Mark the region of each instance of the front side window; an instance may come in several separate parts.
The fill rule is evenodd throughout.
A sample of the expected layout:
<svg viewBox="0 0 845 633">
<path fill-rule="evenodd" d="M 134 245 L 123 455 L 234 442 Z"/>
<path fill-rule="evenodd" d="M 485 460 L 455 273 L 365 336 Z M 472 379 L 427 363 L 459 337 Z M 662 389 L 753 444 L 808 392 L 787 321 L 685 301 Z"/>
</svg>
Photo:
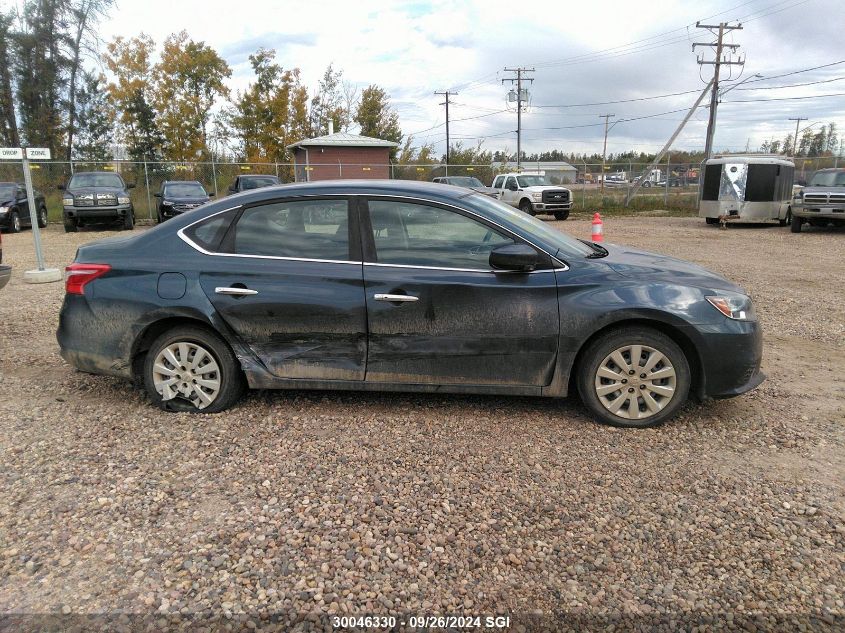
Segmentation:
<svg viewBox="0 0 845 633">
<path fill-rule="evenodd" d="M 291 258 L 349 261 L 349 221 L 348 202 L 344 200 L 295 200 L 270 203 L 246 209 L 237 222 L 232 237 L 226 239 L 231 251 L 237 254 Z"/>
<path fill-rule="evenodd" d="M 384 200 L 369 201 L 369 210 L 377 263 L 440 268 L 454 268 L 490 270 L 489 261 L 490 252 L 496 247 L 507 244 L 513 244 L 514 240 L 480 222 L 452 211 L 423 204 Z"/>
</svg>

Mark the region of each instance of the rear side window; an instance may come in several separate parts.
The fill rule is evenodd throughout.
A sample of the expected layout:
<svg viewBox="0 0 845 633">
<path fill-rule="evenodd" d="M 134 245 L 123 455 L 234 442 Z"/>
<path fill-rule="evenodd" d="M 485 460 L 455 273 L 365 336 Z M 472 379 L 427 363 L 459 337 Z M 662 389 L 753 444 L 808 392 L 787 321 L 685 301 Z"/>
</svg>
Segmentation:
<svg viewBox="0 0 845 633">
<path fill-rule="evenodd" d="M 283 201 L 252 207 L 245 210 L 237 222 L 231 235 L 227 237 L 227 249 L 236 254 L 246 255 L 325 260 L 349 261 L 349 219 L 348 202 L 344 200 L 299 200 L 295 201 Z"/>
<path fill-rule="evenodd" d="M 501 188 L 503 183 L 504 177 L 505 176 L 497 176 L 494 181 L 492 185 L 493 188 Z"/>
<path fill-rule="evenodd" d="M 202 248 L 208 251 L 215 252 L 219 250 L 221 242 L 233 220 L 237 214 L 238 209 L 233 209 L 222 213 L 218 214 L 205 219 L 185 229 L 185 235 Z"/>
</svg>

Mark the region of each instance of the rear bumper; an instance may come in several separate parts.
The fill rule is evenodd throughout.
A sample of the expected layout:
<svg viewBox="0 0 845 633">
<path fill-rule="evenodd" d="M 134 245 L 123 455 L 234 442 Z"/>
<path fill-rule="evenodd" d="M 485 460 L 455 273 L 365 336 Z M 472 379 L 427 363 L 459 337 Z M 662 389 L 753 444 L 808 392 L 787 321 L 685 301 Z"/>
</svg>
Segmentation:
<svg viewBox="0 0 845 633">
<path fill-rule="evenodd" d="M 105 207 L 100 206 L 82 207 L 64 207 L 63 212 L 64 218 L 69 219 L 70 218 L 88 220 L 107 220 L 111 219 L 122 218 L 132 211 L 132 204 L 128 205 L 107 206 Z"/>
<path fill-rule="evenodd" d="M 6 286 L 9 281 L 11 277 L 12 267 L 10 266 L 0 265 L 0 289 Z"/>
<path fill-rule="evenodd" d="M 121 344 L 121 328 L 103 327 L 99 320 L 91 310 L 85 297 L 76 295 L 66 295 L 59 317 L 59 325 L 56 335 L 60 348 L 60 355 L 71 365 L 84 372 L 109 375 L 125 378 L 132 378 L 131 368 L 126 351 Z"/>
</svg>

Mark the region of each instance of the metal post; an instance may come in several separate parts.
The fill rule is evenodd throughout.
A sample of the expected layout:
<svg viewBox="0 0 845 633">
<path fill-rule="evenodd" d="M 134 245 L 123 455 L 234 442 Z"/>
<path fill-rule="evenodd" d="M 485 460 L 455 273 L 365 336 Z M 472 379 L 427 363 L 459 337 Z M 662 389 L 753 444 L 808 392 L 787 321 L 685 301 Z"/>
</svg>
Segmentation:
<svg viewBox="0 0 845 633">
<path fill-rule="evenodd" d="M 29 212 L 38 268 L 39 271 L 44 271 L 45 269 L 40 232 L 40 227 L 38 226 L 37 211 L 36 207 L 29 161 L 24 153 L 22 163 L 23 171 L 28 200 Z"/>
<path fill-rule="evenodd" d="M 667 162 L 666 181 L 664 197 L 664 205 L 668 206 L 669 187 L 670 173 L 670 161 L 671 155 L 667 153 Z"/>
<path fill-rule="evenodd" d="M 584 159 L 584 172 L 585 176 L 582 180 L 582 205 L 584 210 L 586 210 L 586 184 L 587 164 Z"/>
<path fill-rule="evenodd" d="M 152 206 L 148 174 L 147 163 L 145 159 L 143 165 L 144 165 L 145 183 L 147 196 L 148 208 L 148 216 L 151 221 L 152 219 Z"/>
<path fill-rule="evenodd" d="M 613 114 L 605 114 L 600 116 L 599 114 L 600 118 L 605 118 L 605 124 L 604 141 L 602 162 L 601 183 L 601 194 L 603 197 L 604 189 L 605 172 L 606 164 L 606 153 L 608 130 L 609 118 L 616 116 Z"/>
<path fill-rule="evenodd" d="M 218 197 L 219 192 L 218 191 L 218 185 L 216 171 L 216 164 L 214 158 L 214 154 L 212 154 L 212 158 L 211 160 L 213 179 L 215 197 Z"/>
</svg>

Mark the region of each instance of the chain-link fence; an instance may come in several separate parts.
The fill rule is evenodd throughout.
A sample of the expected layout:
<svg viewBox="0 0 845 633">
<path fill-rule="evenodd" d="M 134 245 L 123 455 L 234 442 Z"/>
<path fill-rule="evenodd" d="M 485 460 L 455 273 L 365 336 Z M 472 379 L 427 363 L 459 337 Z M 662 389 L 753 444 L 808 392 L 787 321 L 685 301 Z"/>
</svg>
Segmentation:
<svg viewBox="0 0 845 633">
<path fill-rule="evenodd" d="M 156 193 L 160 191 L 162 182 L 168 180 L 196 180 L 218 198 L 229 194 L 229 188 L 237 176 L 249 174 L 278 176 L 282 182 L 293 182 L 296 174 L 302 179 L 385 177 L 398 180 L 428 181 L 441 176 L 463 176 L 477 178 L 484 186 L 490 186 L 497 175 L 515 171 L 514 165 L 374 164 L 311 164 L 306 167 L 285 163 L 242 163 L 220 162 L 190 163 L 160 162 L 76 162 L 51 161 L 32 163 L 33 184 L 45 196 L 51 221 L 61 221 L 62 193 L 57 187 L 66 183 L 74 173 L 86 171 L 108 171 L 119 173 L 126 182 L 136 185 L 130 192 L 137 220 L 156 218 Z M 624 208 L 629 191 L 648 166 L 644 163 L 608 163 L 602 172 L 602 165 L 593 163 L 556 164 L 522 162 L 521 173 L 543 175 L 549 183 L 566 187 L 572 191 L 574 211 L 598 211 Z M 700 164 L 664 162 L 644 176 L 643 185 L 627 207 L 633 210 L 664 209 L 694 211 L 697 207 Z M 795 182 L 804 184 L 815 170 L 845 163 L 837 157 L 796 159 Z M 23 182 L 22 165 L 15 162 L 0 162 L 0 182 Z"/>
</svg>

